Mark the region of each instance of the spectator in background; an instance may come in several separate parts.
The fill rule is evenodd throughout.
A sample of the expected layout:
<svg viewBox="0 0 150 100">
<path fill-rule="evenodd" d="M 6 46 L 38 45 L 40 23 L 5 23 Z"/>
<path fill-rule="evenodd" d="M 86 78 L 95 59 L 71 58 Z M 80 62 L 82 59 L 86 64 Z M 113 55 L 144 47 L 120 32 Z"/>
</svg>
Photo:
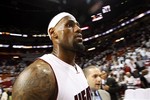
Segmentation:
<svg viewBox="0 0 150 100">
<path fill-rule="evenodd" d="M 114 78 L 110 77 L 108 77 L 108 73 L 104 71 L 103 70 L 101 75 L 102 81 L 102 89 L 108 91 L 110 93 L 111 99 L 112 100 L 118 100 L 119 97 L 118 96 L 120 91 L 120 87 Z"/>
<path fill-rule="evenodd" d="M 87 80 L 91 90 L 92 90 L 92 97 L 93 99 L 91 100 L 111 100 L 110 97 L 110 95 L 107 91 L 100 89 L 101 85 L 101 73 L 99 69 L 100 68 L 95 67 L 97 66 L 92 65 L 90 66 L 89 66 L 83 69 L 83 71 Z"/>
<path fill-rule="evenodd" d="M 131 68 L 125 63 L 123 68 L 124 72 L 124 73 L 131 72 Z"/>
<path fill-rule="evenodd" d="M 130 88 L 134 89 L 132 88 L 135 88 L 135 79 L 131 74 L 130 72 L 126 72 L 124 76 L 124 81 L 127 86 L 128 90 Z"/>
<path fill-rule="evenodd" d="M 139 57 L 135 58 L 138 60 L 134 63 L 136 64 L 136 69 L 140 72 L 145 69 L 145 64 L 144 66 L 145 61 L 143 60 L 142 59 L 140 55 Z"/>
<path fill-rule="evenodd" d="M 145 70 L 142 70 L 140 78 L 141 82 L 141 88 L 149 88 L 149 84 L 146 78 L 145 79 L 145 75 L 147 75 L 149 73 L 147 69 L 143 69 Z"/>
<path fill-rule="evenodd" d="M 8 95 L 7 91 L 8 93 L 7 89 L 4 89 L 4 92 L 3 92 L 0 100 L 8 100 Z"/>
</svg>

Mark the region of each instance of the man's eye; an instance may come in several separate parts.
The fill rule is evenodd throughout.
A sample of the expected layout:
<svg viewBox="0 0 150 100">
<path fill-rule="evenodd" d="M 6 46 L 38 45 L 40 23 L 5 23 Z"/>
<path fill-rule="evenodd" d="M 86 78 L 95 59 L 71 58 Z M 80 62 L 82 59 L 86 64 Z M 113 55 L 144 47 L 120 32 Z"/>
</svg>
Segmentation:
<svg viewBox="0 0 150 100">
<path fill-rule="evenodd" d="M 92 76 L 95 78 L 98 76 L 96 75 Z"/>
<path fill-rule="evenodd" d="M 68 22 L 67 27 L 73 27 L 75 25 L 73 23 L 69 23 Z"/>
</svg>

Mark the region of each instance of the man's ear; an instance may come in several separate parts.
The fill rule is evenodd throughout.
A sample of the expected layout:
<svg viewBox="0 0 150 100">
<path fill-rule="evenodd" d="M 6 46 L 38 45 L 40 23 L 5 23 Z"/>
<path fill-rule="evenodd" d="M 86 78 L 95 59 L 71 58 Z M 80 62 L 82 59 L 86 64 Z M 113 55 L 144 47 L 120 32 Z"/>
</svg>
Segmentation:
<svg viewBox="0 0 150 100">
<path fill-rule="evenodd" d="M 53 37 L 57 38 L 58 37 L 56 31 L 55 33 L 54 28 L 50 28 L 49 31 L 51 38 Z"/>
</svg>

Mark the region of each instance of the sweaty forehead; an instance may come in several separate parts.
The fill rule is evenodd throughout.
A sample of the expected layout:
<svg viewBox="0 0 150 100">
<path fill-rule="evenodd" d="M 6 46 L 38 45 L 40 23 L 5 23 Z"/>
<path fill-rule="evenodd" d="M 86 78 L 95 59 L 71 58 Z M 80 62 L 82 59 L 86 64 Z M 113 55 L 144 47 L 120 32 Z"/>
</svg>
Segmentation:
<svg viewBox="0 0 150 100">
<path fill-rule="evenodd" d="M 64 24 L 68 22 L 73 22 L 78 23 L 74 17 L 68 16 L 63 17 L 59 22 L 58 22 L 56 26 L 60 24 Z"/>
</svg>

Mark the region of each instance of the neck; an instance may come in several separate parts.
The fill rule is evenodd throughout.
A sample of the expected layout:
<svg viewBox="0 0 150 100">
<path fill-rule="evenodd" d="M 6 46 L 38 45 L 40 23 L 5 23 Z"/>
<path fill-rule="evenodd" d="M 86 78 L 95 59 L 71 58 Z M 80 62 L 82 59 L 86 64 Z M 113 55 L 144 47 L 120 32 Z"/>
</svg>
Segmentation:
<svg viewBox="0 0 150 100">
<path fill-rule="evenodd" d="M 66 52 L 58 52 L 60 53 L 53 51 L 52 54 L 54 55 L 65 62 L 73 66 L 75 65 L 75 54 L 70 53 Z"/>
</svg>

